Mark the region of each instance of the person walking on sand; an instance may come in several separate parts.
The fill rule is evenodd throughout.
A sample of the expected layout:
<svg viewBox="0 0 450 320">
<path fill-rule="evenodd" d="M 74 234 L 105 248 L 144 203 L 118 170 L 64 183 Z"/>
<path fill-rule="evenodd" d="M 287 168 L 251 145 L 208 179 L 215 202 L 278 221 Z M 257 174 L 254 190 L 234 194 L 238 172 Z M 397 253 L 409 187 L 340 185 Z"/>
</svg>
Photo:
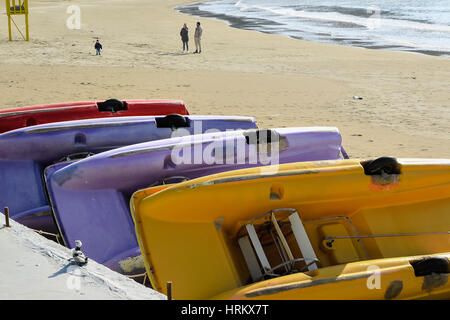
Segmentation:
<svg viewBox="0 0 450 320">
<path fill-rule="evenodd" d="M 200 22 L 197 22 L 197 26 L 195 30 L 194 38 L 195 42 L 196 50 L 194 53 L 201 53 L 201 41 L 202 33 L 203 31 L 201 25 L 200 27 Z"/>
<path fill-rule="evenodd" d="M 96 51 L 96 55 L 101 55 L 102 46 L 98 39 L 97 39 L 94 48 L 95 46 Z"/>
<path fill-rule="evenodd" d="M 183 44 L 183 53 L 186 49 L 186 51 L 190 50 L 188 48 L 188 43 L 189 39 L 188 34 L 188 28 L 186 24 L 187 23 L 185 23 L 182 28 L 180 32 L 181 39 Z"/>
</svg>

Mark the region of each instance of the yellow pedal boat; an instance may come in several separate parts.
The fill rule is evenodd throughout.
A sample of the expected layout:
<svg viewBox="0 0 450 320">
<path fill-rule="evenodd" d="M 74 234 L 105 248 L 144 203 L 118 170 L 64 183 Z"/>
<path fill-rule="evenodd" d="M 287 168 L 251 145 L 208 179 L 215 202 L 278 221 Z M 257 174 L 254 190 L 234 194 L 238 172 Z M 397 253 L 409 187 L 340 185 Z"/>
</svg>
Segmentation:
<svg viewBox="0 0 450 320">
<path fill-rule="evenodd" d="M 166 281 L 173 281 L 173 299 L 433 299 L 450 298 L 450 284 L 448 280 L 450 253 L 450 160 L 412 159 L 397 159 L 385 157 L 373 160 L 340 160 L 294 163 L 276 166 L 238 170 L 212 175 L 173 185 L 156 187 L 138 191 L 133 196 L 130 204 L 138 239 L 152 287 L 166 294 Z"/>
</svg>

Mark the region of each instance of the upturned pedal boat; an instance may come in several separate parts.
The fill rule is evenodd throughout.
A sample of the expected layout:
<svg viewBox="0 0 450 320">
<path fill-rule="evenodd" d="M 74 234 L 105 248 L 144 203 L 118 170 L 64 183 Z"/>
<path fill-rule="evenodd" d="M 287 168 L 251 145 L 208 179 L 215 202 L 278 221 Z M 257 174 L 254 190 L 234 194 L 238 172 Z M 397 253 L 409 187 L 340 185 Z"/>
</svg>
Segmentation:
<svg viewBox="0 0 450 320">
<path fill-rule="evenodd" d="M 448 280 L 450 249 L 450 160 L 398 159 L 385 157 L 374 160 L 334 160 L 280 165 L 275 172 L 262 172 L 260 168 L 237 170 L 196 179 L 171 186 L 162 186 L 141 190 L 132 195 L 131 206 L 138 240 L 152 287 L 165 294 L 166 281 L 173 281 L 173 299 L 425 299 L 450 298 L 450 284 Z"/>
<path fill-rule="evenodd" d="M 56 231 L 46 193 L 43 175 L 45 168 L 59 162 L 66 162 L 64 165 L 88 156 L 124 146 L 144 142 L 168 138 L 179 133 L 186 134 L 202 133 L 208 130 L 230 130 L 256 128 L 255 120 L 250 117 L 214 116 L 195 116 L 170 115 L 156 117 L 150 116 L 106 118 L 59 122 L 18 129 L 0 134 L 0 178 L 3 186 L 0 195 L 0 207 L 9 207 L 12 218 L 21 223 L 32 228 L 54 233 Z"/>
<path fill-rule="evenodd" d="M 119 272 L 127 274 L 139 274 L 145 272 L 140 250 L 135 235 L 134 226 L 129 210 L 129 201 L 133 192 L 151 185 L 174 183 L 224 171 L 281 163 L 342 158 L 342 138 L 338 129 L 333 127 L 304 127 L 300 128 L 282 128 L 266 130 L 255 129 L 229 132 L 221 132 L 172 138 L 133 145 L 101 153 L 69 165 L 61 169 L 48 167 L 45 174 L 49 197 L 52 204 L 54 217 L 65 243 L 71 246 L 77 238 L 83 241 L 83 249 L 89 257 Z"/>
<path fill-rule="evenodd" d="M 35 125 L 74 120 L 115 117 L 134 116 L 144 116 L 176 114 L 187 115 L 189 114 L 182 100 L 124 100 L 110 99 L 105 101 L 87 101 L 56 103 L 5 109 L 0 109 L 0 133 L 16 129 Z"/>
</svg>

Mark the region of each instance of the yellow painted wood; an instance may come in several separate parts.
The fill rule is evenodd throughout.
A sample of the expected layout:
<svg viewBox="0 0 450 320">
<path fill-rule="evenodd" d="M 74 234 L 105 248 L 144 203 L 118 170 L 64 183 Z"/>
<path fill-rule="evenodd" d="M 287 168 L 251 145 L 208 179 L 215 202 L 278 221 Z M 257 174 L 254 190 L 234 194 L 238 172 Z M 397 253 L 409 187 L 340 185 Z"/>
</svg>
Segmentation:
<svg viewBox="0 0 450 320">
<path fill-rule="evenodd" d="M 8 29 L 9 41 L 12 41 L 11 21 L 13 22 L 17 30 L 25 41 L 29 41 L 29 26 L 28 15 L 29 11 L 28 0 L 5 0 L 6 11 L 8 19 Z M 13 19 L 13 15 L 25 15 L 25 36 L 22 32 Z"/>
<path fill-rule="evenodd" d="M 11 26 L 11 18 L 8 14 L 8 29 L 9 41 L 12 41 L 12 37 Z"/>
<path fill-rule="evenodd" d="M 387 291 L 393 281 L 402 281 L 402 291 L 395 298 L 405 299 L 435 297 L 450 297 L 449 282 L 425 292 L 423 288 L 424 277 L 415 277 L 409 261 L 416 256 L 438 254 L 448 257 L 450 249 L 450 160 L 429 160 L 399 159 L 401 173 L 394 182 L 383 185 L 376 178 L 365 175 L 359 159 L 287 164 L 269 168 L 254 168 L 226 172 L 172 185 L 155 187 L 139 191 L 132 196 L 131 208 L 138 238 L 150 278 L 155 289 L 164 293 L 167 280 L 174 282 L 174 299 L 241 298 L 305 299 L 310 298 L 341 299 L 384 299 Z M 299 213 L 319 261 L 317 273 L 297 273 L 251 284 L 249 273 L 236 239 L 237 230 L 251 219 L 263 213 L 280 208 L 294 208 Z M 382 289 L 367 289 L 367 280 L 374 271 L 367 271 L 367 267 L 375 264 L 380 268 Z M 358 239 L 335 239 L 332 248 L 324 248 L 324 236 L 384 236 Z M 254 293 L 255 289 L 295 285 L 295 290 L 277 290 L 270 294 L 266 291 Z M 295 242 L 287 238 L 290 247 Z M 299 255 L 299 250 L 293 250 L 293 255 Z M 281 196 L 273 197 L 274 190 Z M 322 281 L 309 284 L 313 279 Z"/>
</svg>

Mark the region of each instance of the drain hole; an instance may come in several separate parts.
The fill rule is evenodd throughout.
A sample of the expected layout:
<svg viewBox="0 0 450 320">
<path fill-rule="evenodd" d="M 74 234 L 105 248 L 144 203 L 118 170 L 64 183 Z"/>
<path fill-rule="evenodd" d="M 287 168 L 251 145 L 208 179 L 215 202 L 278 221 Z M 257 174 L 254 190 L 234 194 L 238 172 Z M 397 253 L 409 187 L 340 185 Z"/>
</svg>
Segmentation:
<svg viewBox="0 0 450 320">
<path fill-rule="evenodd" d="M 82 133 L 78 133 L 75 135 L 74 142 L 75 146 L 85 146 L 86 144 L 86 136 Z"/>
<path fill-rule="evenodd" d="M 284 186 L 280 183 L 275 183 L 271 186 L 270 193 L 270 200 L 282 200 L 284 196 Z"/>
<path fill-rule="evenodd" d="M 26 122 L 26 123 L 27 128 L 29 126 L 33 126 L 37 124 L 37 121 L 33 118 L 28 118 Z"/>
</svg>

